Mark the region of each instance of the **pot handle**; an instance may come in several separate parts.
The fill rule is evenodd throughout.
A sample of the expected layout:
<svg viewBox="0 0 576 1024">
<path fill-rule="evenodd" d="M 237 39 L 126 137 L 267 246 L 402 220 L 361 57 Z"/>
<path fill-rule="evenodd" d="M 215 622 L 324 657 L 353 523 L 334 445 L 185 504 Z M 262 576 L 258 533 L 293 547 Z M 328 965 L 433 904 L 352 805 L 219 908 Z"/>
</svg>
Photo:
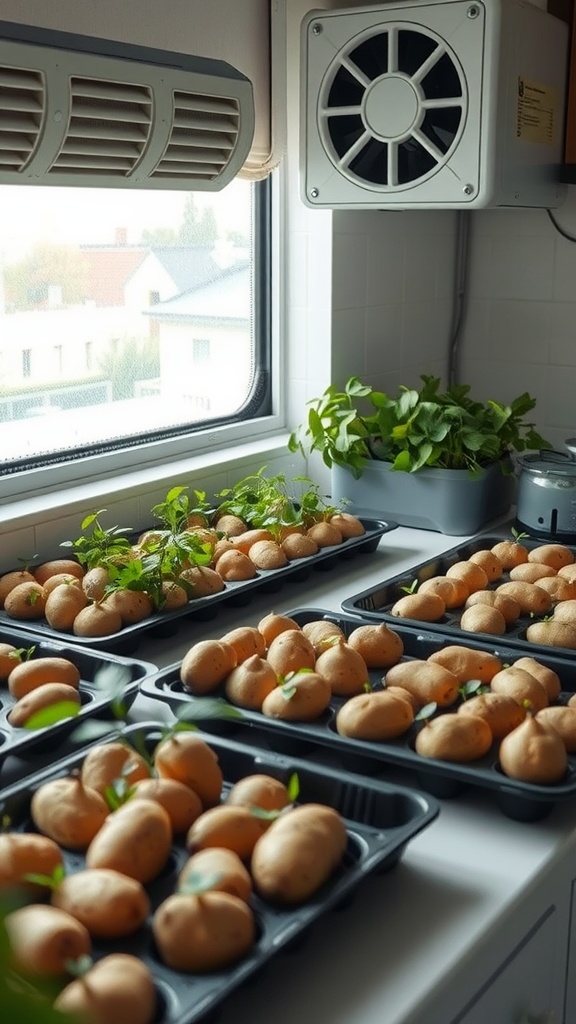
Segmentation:
<svg viewBox="0 0 576 1024">
<path fill-rule="evenodd" d="M 575 442 L 575 447 L 574 456 L 567 452 L 567 453 L 554 450 L 550 450 L 544 449 L 539 451 L 539 456 L 542 461 L 548 461 L 554 463 L 562 463 L 574 461 L 576 456 L 576 439 Z"/>
</svg>

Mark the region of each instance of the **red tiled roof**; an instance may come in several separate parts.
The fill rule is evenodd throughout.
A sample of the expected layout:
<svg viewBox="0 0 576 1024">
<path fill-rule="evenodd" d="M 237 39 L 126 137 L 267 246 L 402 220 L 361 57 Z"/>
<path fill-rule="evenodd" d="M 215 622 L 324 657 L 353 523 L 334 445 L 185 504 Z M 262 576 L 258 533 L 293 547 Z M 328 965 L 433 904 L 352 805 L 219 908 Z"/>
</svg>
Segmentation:
<svg viewBox="0 0 576 1024">
<path fill-rule="evenodd" d="M 83 248 L 83 256 L 87 268 L 86 275 L 86 297 L 100 307 L 124 305 L 124 288 L 127 282 L 149 251 L 147 247 L 112 247 Z"/>
</svg>

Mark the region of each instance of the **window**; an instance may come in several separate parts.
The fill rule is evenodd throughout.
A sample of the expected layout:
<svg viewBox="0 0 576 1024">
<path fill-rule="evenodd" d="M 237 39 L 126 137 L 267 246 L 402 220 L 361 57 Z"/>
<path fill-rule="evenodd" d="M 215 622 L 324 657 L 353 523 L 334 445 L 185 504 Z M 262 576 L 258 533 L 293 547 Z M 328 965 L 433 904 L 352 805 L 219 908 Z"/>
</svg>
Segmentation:
<svg viewBox="0 0 576 1024">
<path fill-rule="evenodd" d="M 237 179 L 217 194 L 7 186 L 0 187 L 0 221 L 3 226 L 3 342 L 4 360 L 0 378 L 0 476 L 58 465 L 65 467 L 81 457 L 122 457 L 126 466 L 151 460 L 154 443 L 162 441 L 165 460 L 168 444 L 188 453 L 213 427 L 237 427 L 270 414 L 270 180 L 254 183 Z M 185 368 L 192 363 L 200 368 L 193 383 Z M 13 357 L 20 350 L 20 365 Z"/>
</svg>

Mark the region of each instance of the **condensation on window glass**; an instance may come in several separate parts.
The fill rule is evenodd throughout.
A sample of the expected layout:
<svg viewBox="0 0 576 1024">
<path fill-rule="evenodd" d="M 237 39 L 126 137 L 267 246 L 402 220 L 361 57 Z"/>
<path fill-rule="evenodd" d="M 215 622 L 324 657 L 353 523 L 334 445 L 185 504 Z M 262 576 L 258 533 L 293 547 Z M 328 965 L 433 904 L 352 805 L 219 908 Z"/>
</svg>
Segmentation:
<svg viewBox="0 0 576 1024">
<path fill-rule="evenodd" d="M 200 426 L 203 420 L 234 417 L 249 398 L 254 362 L 252 184 L 238 179 L 218 193 L 3 186 L 0 195 L 0 463 L 160 431 Z"/>
</svg>

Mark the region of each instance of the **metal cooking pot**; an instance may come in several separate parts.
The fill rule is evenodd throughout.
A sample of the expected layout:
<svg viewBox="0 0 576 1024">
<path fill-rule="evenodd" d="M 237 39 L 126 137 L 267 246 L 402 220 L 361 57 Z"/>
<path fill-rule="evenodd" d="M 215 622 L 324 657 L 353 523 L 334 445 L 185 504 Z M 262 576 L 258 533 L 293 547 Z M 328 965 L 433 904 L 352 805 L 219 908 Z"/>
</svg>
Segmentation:
<svg viewBox="0 0 576 1024">
<path fill-rule="evenodd" d="M 519 527 L 534 536 L 542 539 L 563 541 L 569 543 L 576 543 L 576 437 L 565 441 L 568 452 L 542 451 L 521 456 L 518 461 L 520 469 L 518 481 L 516 519 Z"/>
</svg>

